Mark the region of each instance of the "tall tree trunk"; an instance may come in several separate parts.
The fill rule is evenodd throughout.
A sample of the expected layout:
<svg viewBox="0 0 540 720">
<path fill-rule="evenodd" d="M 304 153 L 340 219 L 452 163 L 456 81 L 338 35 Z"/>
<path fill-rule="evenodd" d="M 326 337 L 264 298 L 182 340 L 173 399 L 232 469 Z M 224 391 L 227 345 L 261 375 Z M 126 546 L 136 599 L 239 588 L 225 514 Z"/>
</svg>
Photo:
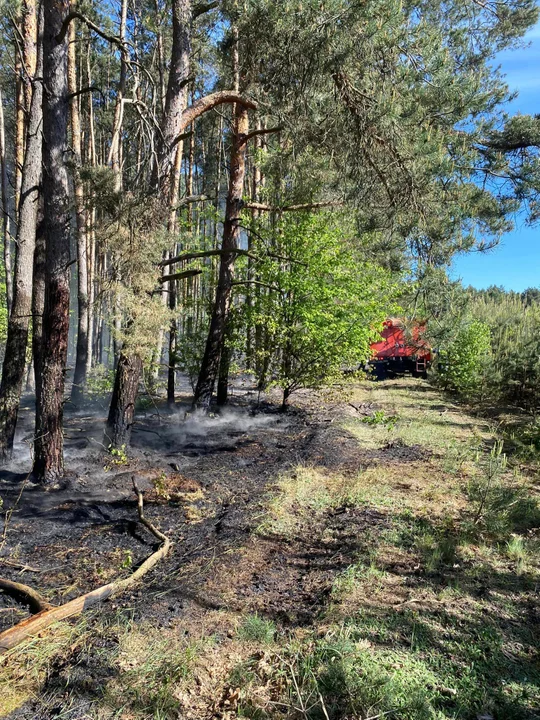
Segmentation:
<svg viewBox="0 0 540 720">
<path fill-rule="evenodd" d="M 86 214 L 87 227 L 86 231 L 87 249 L 86 253 L 88 281 L 88 338 L 87 343 L 88 351 L 87 356 L 86 375 L 91 370 L 95 356 L 93 352 L 96 277 L 96 243 L 95 232 L 96 210 L 94 206 Z M 88 118 L 86 160 L 88 165 L 94 167 L 96 163 L 95 137 L 93 107 L 93 94 L 88 92 Z M 90 42 L 88 42 L 86 58 L 86 72 L 87 86 L 92 87 L 92 77 L 90 59 Z"/>
<path fill-rule="evenodd" d="M 63 473 L 63 406 L 69 327 L 70 284 L 69 280 L 70 238 L 69 184 L 66 163 L 68 114 L 69 110 L 67 72 L 67 38 L 58 43 L 57 37 L 69 10 L 69 0 L 43 0 L 44 14 L 44 76 L 47 80 L 43 111 L 43 174 L 44 224 L 46 247 L 46 292 L 43 325 L 44 342 L 42 352 L 42 388 L 40 408 L 37 417 L 34 450 L 34 473 L 42 483 L 54 483 Z"/>
<path fill-rule="evenodd" d="M 16 59 L 15 63 L 16 79 L 15 118 L 15 213 L 17 218 L 18 216 L 22 178 L 22 170 L 24 162 L 25 119 L 25 98 L 23 76 L 23 61 L 19 49 L 16 47 Z"/>
<path fill-rule="evenodd" d="M 37 63 L 38 19 L 36 9 L 36 0 L 23 0 L 22 5 L 22 32 L 23 40 L 22 51 L 25 70 L 23 74 L 24 109 L 27 114 L 30 110 L 33 91 L 32 84 L 32 80 L 35 76 Z"/>
<path fill-rule="evenodd" d="M 220 356 L 217 384 L 216 401 L 218 406 L 222 406 L 228 403 L 228 389 L 230 365 L 232 357 L 232 349 L 228 340 L 228 331 L 226 327 L 224 342 Z"/>
<path fill-rule="evenodd" d="M 106 439 L 111 448 L 120 449 L 129 444 L 139 383 L 143 367 L 142 359 L 137 355 L 126 355 L 122 353 L 119 358 L 115 377 L 115 381 L 107 423 Z"/>
<path fill-rule="evenodd" d="M 183 156 L 183 141 L 179 141 L 176 153 L 169 190 L 167 230 L 170 238 L 174 239 L 177 223 L 177 207 L 180 185 L 182 160 Z M 172 319 L 169 329 L 169 343 L 167 385 L 167 400 L 169 405 L 174 405 L 175 387 L 175 360 L 177 333 L 176 319 Z M 163 293 L 164 303 L 168 304 L 169 309 L 174 310 L 176 306 L 177 293 L 175 280 L 163 282 Z M 163 349 L 164 331 L 160 329 L 156 354 L 157 363 L 155 377 L 158 377 Z M 171 266 L 167 272 L 173 275 L 175 266 Z"/>
<path fill-rule="evenodd" d="M 45 273 L 46 260 L 45 255 L 45 242 L 43 216 L 43 207 L 38 212 L 33 269 L 32 308 L 32 350 L 35 381 L 36 403 L 36 428 L 37 426 L 37 419 L 40 415 L 42 391 L 43 363 L 43 317 L 45 301 L 45 286 L 46 282 Z"/>
<path fill-rule="evenodd" d="M 12 296 L 11 257 L 12 225 L 11 215 L 12 211 L 11 204 L 11 199 L 9 193 L 9 182 L 7 170 L 7 163 L 5 137 L 5 127 L 2 95 L 0 90 L 0 147 L 2 218 L 4 259 L 4 267 L 6 290 L 6 302 L 8 315 L 10 313 Z"/>
<path fill-rule="evenodd" d="M 170 184 L 174 175 L 174 167 L 178 140 L 183 127 L 183 114 L 186 104 L 186 95 L 185 91 L 189 76 L 191 45 L 192 0 L 173 0 L 172 7 L 172 17 L 173 33 L 170 69 L 168 79 L 165 106 L 161 127 L 161 133 L 157 146 L 157 163 L 154 168 L 152 182 L 154 188 L 159 189 L 167 201 L 170 194 Z"/>
<path fill-rule="evenodd" d="M 122 186 L 121 147 L 121 137 L 123 120 L 127 72 L 127 67 L 129 60 L 129 54 L 124 43 L 121 50 L 120 74 L 116 100 L 112 139 L 108 159 L 108 164 L 111 165 L 115 179 L 115 190 L 119 191 Z M 121 10 L 119 34 L 120 42 L 125 43 L 126 36 L 127 16 L 127 9 L 128 5 L 127 0 L 122 0 L 121 5 Z"/>
<path fill-rule="evenodd" d="M 175 387 L 176 365 L 177 343 L 177 319 L 173 318 L 170 325 L 169 332 L 168 372 L 167 379 L 167 403 L 170 408 L 175 407 Z M 169 307 L 172 312 L 176 309 L 176 301 L 177 289 L 176 280 L 169 280 Z"/>
<path fill-rule="evenodd" d="M 73 180 L 77 235 L 77 284 L 78 318 L 75 371 L 70 399 L 76 403 L 80 401 L 83 395 L 86 382 L 89 340 L 88 258 L 87 237 L 87 222 L 83 183 L 80 176 L 80 168 L 82 160 L 81 131 L 78 98 L 75 94 L 78 88 L 77 81 L 75 26 L 73 20 L 69 27 L 68 66 L 68 86 L 71 97 L 70 108 L 71 132 L 71 142 L 73 153 Z"/>
<path fill-rule="evenodd" d="M 18 250 L 16 256 L 14 272 L 14 289 L 12 306 L 9 318 L 5 353 L 0 388 L 0 461 L 4 462 L 11 457 L 18 414 L 20 397 L 25 373 L 29 323 L 32 305 L 33 268 L 42 156 L 42 101 L 43 91 L 42 76 L 43 56 L 40 41 L 31 102 L 28 123 L 25 158 L 23 166 L 19 218 L 16 241 Z"/>
<path fill-rule="evenodd" d="M 253 333 L 251 309 L 253 305 L 253 292 L 250 285 L 247 284 L 245 302 L 248 309 L 248 319 L 246 329 L 246 370 L 250 371 L 253 366 L 253 352 L 252 337 Z M 258 202 L 258 194 L 261 178 L 261 174 L 258 162 L 254 162 L 252 170 L 252 180 L 251 195 L 253 202 Z M 247 280 L 251 282 L 253 273 L 253 262 L 250 256 L 248 259 L 248 265 Z M 255 136 L 255 156 L 257 156 L 261 146 L 261 136 Z M 252 233 L 248 234 L 248 251 L 252 252 Z M 258 210 L 252 210 L 252 221 L 254 223 L 258 216 Z M 257 130 L 261 130 L 261 122 L 257 121 Z"/>
<path fill-rule="evenodd" d="M 233 252 L 225 252 L 221 255 L 219 275 L 214 306 L 204 355 L 193 400 L 193 406 L 207 408 L 211 401 L 220 360 L 230 308 L 235 256 Z M 235 119 L 230 168 L 230 176 L 222 243 L 222 251 L 232 251 L 237 249 L 240 230 L 239 226 L 245 170 L 245 158 L 246 136 L 248 132 L 248 110 L 238 103 L 235 107 Z"/>
</svg>

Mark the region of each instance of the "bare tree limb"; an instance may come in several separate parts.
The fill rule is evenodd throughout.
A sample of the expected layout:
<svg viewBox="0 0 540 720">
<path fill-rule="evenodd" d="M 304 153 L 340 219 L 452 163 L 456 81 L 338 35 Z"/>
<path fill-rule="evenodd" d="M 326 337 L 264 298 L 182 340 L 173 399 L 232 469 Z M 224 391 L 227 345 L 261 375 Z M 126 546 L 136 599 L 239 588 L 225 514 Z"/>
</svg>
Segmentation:
<svg viewBox="0 0 540 720">
<path fill-rule="evenodd" d="M 200 269 L 191 269 L 193 270 L 188 270 L 180 272 L 162 276 L 159 281 L 161 283 L 171 280 L 179 280 L 184 279 L 198 275 L 204 272 Z"/>
<path fill-rule="evenodd" d="M 174 211 L 178 210 L 187 205 L 196 202 L 201 202 L 205 201 L 209 199 L 209 197 L 203 194 L 193 195 L 182 198 L 176 206 Z"/>
<path fill-rule="evenodd" d="M 85 15 L 77 11 L 70 11 L 64 20 L 59 34 L 57 35 L 56 40 L 58 44 L 62 43 L 64 40 L 68 31 L 70 23 L 74 20 L 78 19 L 85 23 L 89 29 L 93 30 L 97 34 L 105 40 L 122 48 L 126 47 L 125 46 L 120 37 L 113 35 L 107 33 L 94 23 Z"/>
<path fill-rule="evenodd" d="M 230 254 L 245 256 L 256 261 L 261 259 L 246 250 L 239 249 L 229 250 L 216 249 L 205 251 L 187 252 L 172 258 L 162 260 L 159 264 L 159 266 L 163 267 L 185 261 L 194 259 L 225 255 Z"/>
<path fill-rule="evenodd" d="M 253 138 L 258 136 L 263 135 L 281 132 L 284 128 L 284 126 L 278 126 L 273 128 L 264 128 L 256 129 L 252 131 L 245 135 L 243 143 L 246 143 Z"/>
<path fill-rule="evenodd" d="M 196 119 L 206 112 L 221 104 L 234 103 L 242 105 L 249 109 L 257 109 L 257 103 L 238 92 L 233 90 L 216 91 L 197 100 L 185 109 L 182 114 L 182 119 L 181 128 L 182 132 Z"/>
<path fill-rule="evenodd" d="M 232 286 L 251 285 L 255 285 L 263 287 L 282 293 L 284 292 L 282 289 L 276 286 L 256 280 L 240 280 L 232 282 Z"/>
<path fill-rule="evenodd" d="M 193 19 L 195 19 L 209 11 L 218 7 L 220 2 L 214 0 L 213 2 L 203 3 L 199 3 L 193 6 Z"/>
<path fill-rule="evenodd" d="M 104 94 L 100 88 L 96 86 L 87 86 L 69 94 L 68 97 L 70 100 L 83 94 L 90 92 L 97 92 L 104 99 Z"/>
<path fill-rule="evenodd" d="M 345 205 L 343 201 L 325 201 L 323 202 L 302 204 L 278 207 L 256 202 L 248 202 L 244 203 L 244 208 L 273 212 L 278 212 L 299 211 L 317 209 L 327 207 L 336 207 Z"/>
</svg>

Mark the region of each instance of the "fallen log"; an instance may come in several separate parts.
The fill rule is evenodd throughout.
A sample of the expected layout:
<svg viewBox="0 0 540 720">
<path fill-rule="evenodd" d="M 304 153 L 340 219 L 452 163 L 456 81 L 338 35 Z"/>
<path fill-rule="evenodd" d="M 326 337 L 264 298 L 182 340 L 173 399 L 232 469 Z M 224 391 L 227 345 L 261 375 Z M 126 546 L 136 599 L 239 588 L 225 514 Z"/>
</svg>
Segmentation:
<svg viewBox="0 0 540 720">
<path fill-rule="evenodd" d="M 59 606 L 50 606 L 41 610 L 0 634 L 0 655 L 6 653 L 28 638 L 35 636 L 56 622 L 78 615 L 108 598 L 119 594 L 134 584 L 146 574 L 162 559 L 168 554 L 171 546 L 170 539 L 145 518 L 143 511 L 143 497 L 133 477 L 133 486 L 138 498 L 138 513 L 140 522 L 162 543 L 157 551 L 148 557 L 129 577 L 111 582 Z M 43 600 L 39 594 L 32 590 L 35 595 Z"/>
</svg>

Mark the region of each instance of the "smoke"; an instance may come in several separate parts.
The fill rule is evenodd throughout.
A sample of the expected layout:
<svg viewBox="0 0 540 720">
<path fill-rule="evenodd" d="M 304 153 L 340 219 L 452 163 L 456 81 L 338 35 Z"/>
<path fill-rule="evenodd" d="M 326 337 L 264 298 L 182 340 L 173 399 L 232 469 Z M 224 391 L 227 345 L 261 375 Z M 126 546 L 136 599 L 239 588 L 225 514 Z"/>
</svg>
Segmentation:
<svg viewBox="0 0 540 720">
<path fill-rule="evenodd" d="M 270 429 L 284 431 L 288 424 L 285 417 L 276 413 L 252 414 L 248 408 L 236 409 L 229 408 L 219 413 L 189 412 L 183 407 L 173 413 L 148 412 L 136 415 L 132 431 L 131 447 L 127 450 L 128 457 L 135 457 L 141 454 L 150 462 L 149 453 L 158 453 L 160 459 L 180 456 L 184 454 L 189 457 L 221 451 L 232 450 L 249 439 L 249 434 Z M 105 431 L 106 413 L 101 409 L 72 410 L 67 406 L 64 427 L 64 453 L 66 468 L 73 473 L 87 475 L 89 468 L 93 467 L 95 473 L 103 469 L 103 456 L 108 446 Z M 22 408 L 14 444 L 13 458 L 4 468 L 12 473 L 27 473 L 31 469 L 34 432 L 34 413 L 32 408 Z"/>
</svg>

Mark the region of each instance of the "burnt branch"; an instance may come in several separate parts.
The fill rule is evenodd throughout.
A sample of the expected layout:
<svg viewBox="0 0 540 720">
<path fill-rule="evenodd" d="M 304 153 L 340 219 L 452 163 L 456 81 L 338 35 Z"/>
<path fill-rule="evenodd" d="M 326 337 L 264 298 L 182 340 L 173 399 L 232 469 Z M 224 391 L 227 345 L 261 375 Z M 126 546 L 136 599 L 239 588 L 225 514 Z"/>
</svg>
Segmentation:
<svg viewBox="0 0 540 720">
<path fill-rule="evenodd" d="M 107 41 L 118 46 L 123 49 L 125 49 L 126 45 L 119 36 L 112 35 L 104 31 L 83 14 L 77 11 L 70 11 L 64 20 L 60 31 L 56 38 L 57 43 L 60 44 L 64 41 L 70 24 L 73 20 L 78 19 L 87 25 L 88 28 Z"/>
<path fill-rule="evenodd" d="M 171 280 L 176 280 L 185 279 L 201 274 L 203 271 L 200 269 L 191 269 L 193 270 L 188 270 L 180 272 L 162 276 L 159 281 L 161 283 Z"/>
<path fill-rule="evenodd" d="M 16 600 L 28 606 L 31 613 L 35 614 L 53 607 L 53 605 L 44 599 L 41 594 L 29 586 L 21 583 L 16 582 L 0 577 L 0 590 Z"/>
<path fill-rule="evenodd" d="M 206 13 L 219 6 L 219 1 L 214 1 L 212 2 L 204 3 L 200 3 L 196 4 L 193 8 L 193 14 L 192 16 L 194 20 Z"/>
<path fill-rule="evenodd" d="M 280 132 L 284 130 L 284 126 L 278 126 L 273 128 L 266 128 L 256 129 L 246 134 L 243 140 L 244 143 L 246 143 L 253 138 L 259 136 L 276 133 Z"/>
</svg>

